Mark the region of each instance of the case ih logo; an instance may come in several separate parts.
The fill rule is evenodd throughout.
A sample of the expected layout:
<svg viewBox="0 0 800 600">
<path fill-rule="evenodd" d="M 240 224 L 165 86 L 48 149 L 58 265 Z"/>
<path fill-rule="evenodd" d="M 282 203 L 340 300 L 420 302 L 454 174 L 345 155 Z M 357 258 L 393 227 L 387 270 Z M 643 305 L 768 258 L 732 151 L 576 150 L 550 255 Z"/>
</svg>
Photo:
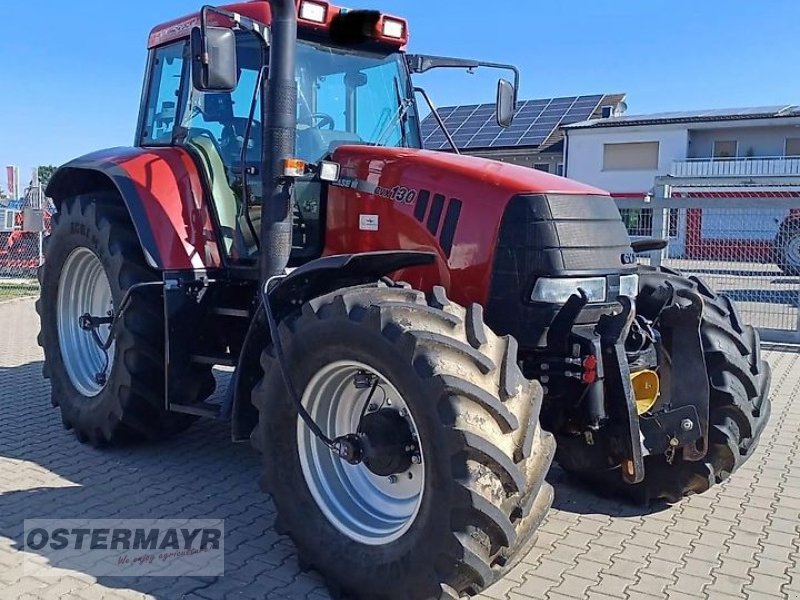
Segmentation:
<svg viewBox="0 0 800 600">
<path fill-rule="evenodd" d="M 404 186 L 395 186 L 391 188 L 382 187 L 357 178 L 342 176 L 337 182 L 332 184 L 338 187 L 353 189 L 370 194 L 398 202 L 402 204 L 410 205 L 414 203 L 418 196 L 418 191 Z"/>
</svg>

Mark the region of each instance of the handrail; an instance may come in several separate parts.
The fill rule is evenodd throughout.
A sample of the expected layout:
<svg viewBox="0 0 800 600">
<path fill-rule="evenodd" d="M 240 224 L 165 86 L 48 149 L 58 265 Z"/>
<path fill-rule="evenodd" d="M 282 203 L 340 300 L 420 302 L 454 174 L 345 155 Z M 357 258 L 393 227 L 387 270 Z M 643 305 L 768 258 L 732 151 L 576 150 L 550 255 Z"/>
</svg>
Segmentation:
<svg viewBox="0 0 800 600">
<path fill-rule="evenodd" d="M 673 161 L 669 175 L 679 177 L 714 177 L 765 176 L 800 176 L 800 157 L 768 157 L 759 157 L 690 158 Z"/>
</svg>

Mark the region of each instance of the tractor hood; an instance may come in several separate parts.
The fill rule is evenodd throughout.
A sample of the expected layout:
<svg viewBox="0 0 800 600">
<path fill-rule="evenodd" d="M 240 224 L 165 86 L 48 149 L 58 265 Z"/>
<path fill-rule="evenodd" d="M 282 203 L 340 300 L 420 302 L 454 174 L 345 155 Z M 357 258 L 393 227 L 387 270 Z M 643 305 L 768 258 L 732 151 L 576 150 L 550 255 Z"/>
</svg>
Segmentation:
<svg viewBox="0 0 800 600">
<path fill-rule="evenodd" d="M 362 181 L 389 189 L 399 186 L 409 188 L 412 192 L 416 189 L 428 189 L 447 196 L 466 197 L 491 203 L 506 203 L 517 194 L 550 194 L 609 195 L 605 191 L 560 177 L 528 168 L 483 158 L 422 150 L 365 146 L 343 146 L 334 151 L 333 160 L 341 164 L 343 181 L 355 185 Z"/>
<path fill-rule="evenodd" d="M 614 202 L 606 191 L 528 168 L 480 158 L 423 150 L 349 145 L 334 150 L 332 159 L 341 165 L 341 178 L 330 187 L 327 197 L 326 254 L 391 250 L 429 251 L 437 254 L 437 265 L 418 278 L 416 273 L 400 273 L 401 278 L 426 291 L 432 285 L 444 285 L 456 302 L 488 302 L 492 281 L 497 281 L 498 263 L 508 255 L 530 262 L 501 270 L 508 271 L 527 287 L 544 274 L 571 276 L 578 273 L 617 272 L 626 267 L 620 259 L 631 253 L 629 237 Z M 519 227 L 504 234 L 509 220 L 514 220 Z"/>
</svg>

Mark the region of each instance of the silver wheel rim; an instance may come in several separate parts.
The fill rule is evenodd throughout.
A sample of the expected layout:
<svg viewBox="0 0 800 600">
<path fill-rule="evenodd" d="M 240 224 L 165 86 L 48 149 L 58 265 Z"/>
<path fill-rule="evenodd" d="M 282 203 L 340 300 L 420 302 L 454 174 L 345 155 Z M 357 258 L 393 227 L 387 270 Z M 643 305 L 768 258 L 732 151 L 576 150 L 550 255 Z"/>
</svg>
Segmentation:
<svg viewBox="0 0 800 600">
<path fill-rule="evenodd" d="M 792 238 L 789 242 L 787 246 L 786 255 L 789 263 L 793 266 L 800 266 L 800 235 L 799 235 Z"/>
<path fill-rule="evenodd" d="M 82 246 L 72 251 L 65 262 L 61 272 L 58 289 L 57 312 L 59 342 L 62 360 L 71 383 L 80 394 L 87 397 L 97 396 L 105 387 L 105 382 L 98 379 L 98 374 L 106 375 L 106 357 L 95 341 L 91 332 L 81 328 L 79 320 L 82 315 L 105 316 L 113 314 L 113 297 L 108 278 L 100 260 L 94 252 Z M 110 326 L 101 326 L 96 332 L 104 342 L 110 333 Z M 108 365 L 113 364 L 115 344 L 108 349 Z"/>
<path fill-rule="evenodd" d="M 410 529 L 418 514 L 425 486 L 424 454 L 420 451 L 421 464 L 413 464 L 407 472 L 388 477 L 375 475 L 363 464 L 351 465 L 335 457 L 298 417 L 297 431 L 299 452 L 303 474 L 310 491 L 320 509 L 335 528 L 355 541 L 369 545 L 384 545 L 399 539 Z M 378 378 L 378 387 L 371 402 L 379 407 L 396 410 L 407 419 L 414 434 L 418 429 L 408 406 L 392 384 L 381 374 L 364 364 L 350 361 L 341 361 L 330 364 L 319 371 L 306 387 L 302 400 L 306 409 L 325 434 L 331 439 L 356 432 L 371 389 L 359 389 L 353 384 L 357 374 L 364 372 Z"/>
</svg>

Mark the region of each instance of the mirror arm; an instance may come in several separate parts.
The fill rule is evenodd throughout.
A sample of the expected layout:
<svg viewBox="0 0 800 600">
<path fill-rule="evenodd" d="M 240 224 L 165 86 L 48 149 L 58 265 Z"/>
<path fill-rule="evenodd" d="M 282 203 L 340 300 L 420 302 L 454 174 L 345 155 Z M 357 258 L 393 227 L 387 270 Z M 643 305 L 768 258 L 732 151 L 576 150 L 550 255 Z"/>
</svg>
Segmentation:
<svg viewBox="0 0 800 600">
<path fill-rule="evenodd" d="M 252 31 L 260 35 L 266 44 L 270 45 L 270 30 L 268 26 L 262 25 L 256 21 L 240 14 L 210 5 L 205 5 L 201 8 L 200 15 L 200 27 L 203 39 L 202 46 L 204 52 L 208 52 L 205 46 L 206 30 L 208 23 L 208 14 L 214 14 L 224 18 L 230 21 L 230 27 L 235 29 L 237 28 L 248 31 Z M 208 64 L 208 57 L 203 55 L 204 64 Z"/>
<path fill-rule="evenodd" d="M 520 71 L 516 66 L 508 64 L 488 62 L 474 60 L 428 55 L 407 55 L 407 61 L 411 72 L 417 74 L 421 74 L 436 68 L 452 68 L 473 69 L 483 67 L 511 71 L 514 76 L 514 84 L 515 96 L 514 100 L 515 108 L 517 104 L 520 85 Z"/>
<path fill-rule="evenodd" d="M 461 153 L 454 141 L 442 118 L 440 116 L 433 102 L 425 90 L 420 87 L 414 87 L 413 91 L 420 94 L 425 100 L 438 124 L 455 153 L 460 155 Z"/>
</svg>

